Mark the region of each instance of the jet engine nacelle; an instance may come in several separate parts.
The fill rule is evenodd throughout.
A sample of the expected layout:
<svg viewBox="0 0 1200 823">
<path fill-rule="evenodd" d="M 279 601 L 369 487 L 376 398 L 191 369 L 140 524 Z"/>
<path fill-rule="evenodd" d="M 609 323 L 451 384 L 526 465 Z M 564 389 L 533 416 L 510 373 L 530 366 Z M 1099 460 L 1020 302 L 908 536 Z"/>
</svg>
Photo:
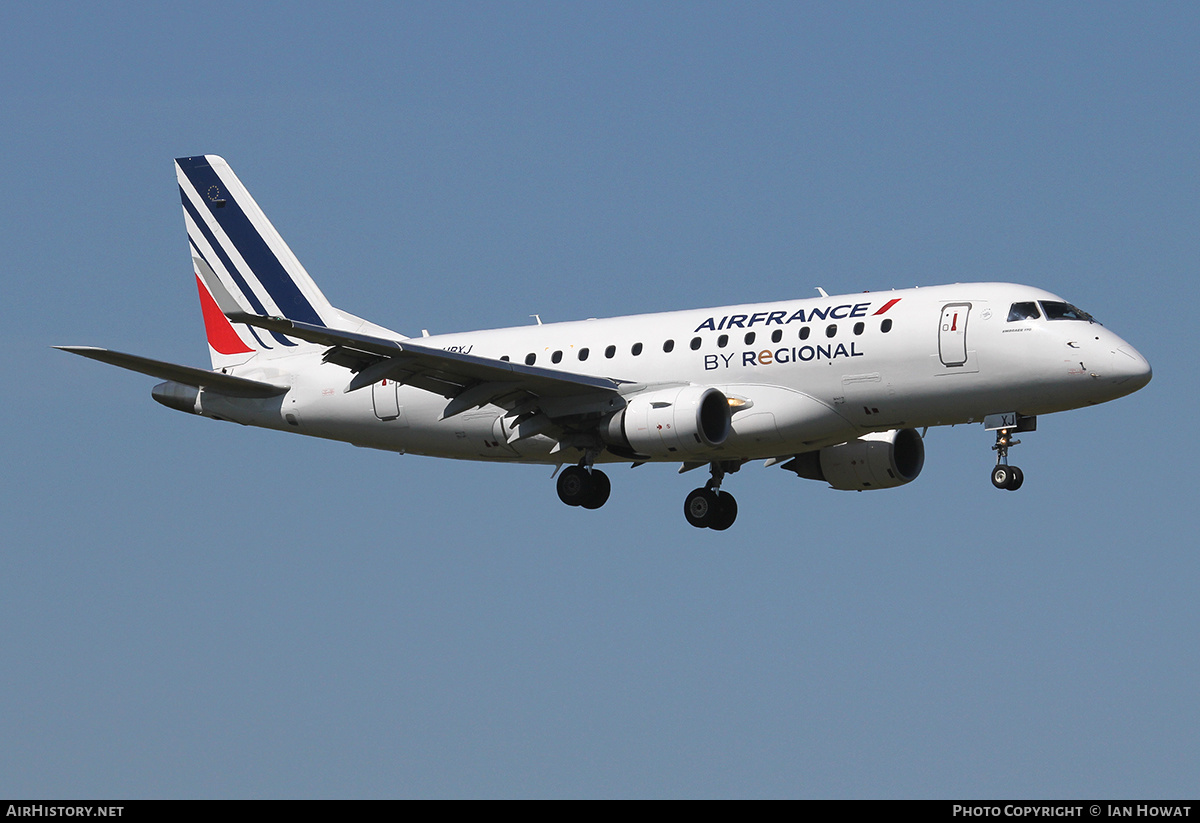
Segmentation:
<svg viewBox="0 0 1200 823">
<path fill-rule="evenodd" d="M 614 446 L 631 449 L 638 454 L 654 457 L 701 453 L 723 445 L 731 430 L 731 414 L 727 396 L 713 387 L 685 386 L 640 393 L 628 399 L 625 409 L 609 418 L 604 429 L 605 439 Z"/>
<path fill-rule="evenodd" d="M 853 441 L 800 455 L 784 466 L 805 478 L 825 481 L 835 490 L 865 490 L 897 487 L 915 480 L 923 467 L 924 457 L 923 439 L 914 429 L 903 429 L 865 435 Z"/>
</svg>

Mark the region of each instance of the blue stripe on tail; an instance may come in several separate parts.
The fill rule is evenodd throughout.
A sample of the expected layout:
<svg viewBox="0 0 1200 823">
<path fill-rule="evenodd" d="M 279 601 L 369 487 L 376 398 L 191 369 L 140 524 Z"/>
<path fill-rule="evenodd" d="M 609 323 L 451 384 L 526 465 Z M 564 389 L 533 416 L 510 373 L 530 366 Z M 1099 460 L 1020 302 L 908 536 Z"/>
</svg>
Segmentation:
<svg viewBox="0 0 1200 823">
<path fill-rule="evenodd" d="M 270 314 L 247 283 L 215 236 L 203 221 L 186 194 L 181 187 L 180 192 L 184 208 L 219 258 L 223 266 L 233 279 L 256 313 L 263 315 Z M 298 345 L 275 332 L 270 333 L 281 345 L 292 346 Z M 195 253 L 213 268 L 211 263 L 194 243 L 188 240 Z M 251 332 L 257 341 L 262 342 L 251 327 Z M 272 348 L 264 345 L 263 348 Z"/>
<path fill-rule="evenodd" d="M 270 295 L 282 314 L 289 319 L 324 326 L 324 322 L 294 282 L 254 225 L 228 191 L 220 178 L 204 156 L 175 159 L 178 165 L 207 206 L 208 212 L 229 238 L 254 275 Z M 239 285 L 251 301 L 255 302 L 252 294 L 230 263 L 225 267 L 239 281 Z M 207 233 L 207 226 L 193 213 L 193 220 Z M 181 191 L 185 208 L 190 206 L 189 198 Z M 208 237 L 214 248 L 219 250 L 220 246 L 213 237 Z M 260 313 L 267 313 L 257 306 Z"/>
</svg>

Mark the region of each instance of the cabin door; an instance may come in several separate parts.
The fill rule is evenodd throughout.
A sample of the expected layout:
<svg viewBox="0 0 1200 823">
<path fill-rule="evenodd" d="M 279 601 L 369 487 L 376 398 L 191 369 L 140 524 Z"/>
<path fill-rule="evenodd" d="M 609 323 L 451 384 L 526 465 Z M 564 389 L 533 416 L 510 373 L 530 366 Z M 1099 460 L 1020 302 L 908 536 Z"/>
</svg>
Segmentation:
<svg viewBox="0 0 1200 823">
<path fill-rule="evenodd" d="M 968 316 L 971 303 L 952 303 L 943 307 L 939 327 L 939 356 L 942 364 L 948 367 L 962 367 L 967 361 L 967 346 L 966 335 Z"/>
</svg>

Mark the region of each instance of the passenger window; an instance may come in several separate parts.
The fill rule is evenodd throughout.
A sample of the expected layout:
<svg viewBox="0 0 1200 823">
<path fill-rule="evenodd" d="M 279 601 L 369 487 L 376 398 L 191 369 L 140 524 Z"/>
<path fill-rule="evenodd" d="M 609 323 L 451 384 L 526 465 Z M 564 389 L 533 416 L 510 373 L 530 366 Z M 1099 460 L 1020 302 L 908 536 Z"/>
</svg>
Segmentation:
<svg viewBox="0 0 1200 823">
<path fill-rule="evenodd" d="M 1008 322 L 1016 322 L 1026 320 L 1035 320 L 1041 317 L 1035 302 L 1018 302 L 1012 304 L 1008 317 Z"/>
<path fill-rule="evenodd" d="M 605 350 L 605 357 L 609 359 L 615 357 L 616 349 L 615 345 L 608 345 Z"/>
<path fill-rule="evenodd" d="M 826 329 L 826 334 L 827 338 L 832 338 L 836 335 L 837 331 L 837 324 L 830 324 Z"/>
<path fill-rule="evenodd" d="M 864 332 L 865 328 L 865 324 L 862 322 L 858 322 L 853 326 L 853 331 L 855 335 L 860 335 Z"/>
<path fill-rule="evenodd" d="M 590 353 L 589 348 L 585 347 L 579 350 L 578 355 L 578 359 L 581 361 L 586 361 Z"/>
<path fill-rule="evenodd" d="M 508 355 L 504 355 L 500 357 L 500 360 L 507 362 L 510 361 L 510 357 Z"/>
<path fill-rule="evenodd" d="M 703 340 L 699 337 L 694 337 L 690 343 L 690 348 L 693 350 L 699 350 Z"/>
<path fill-rule="evenodd" d="M 674 340 L 666 340 L 663 345 L 663 351 L 667 353 L 673 352 L 674 344 Z"/>
<path fill-rule="evenodd" d="M 756 338 L 756 332 L 748 332 L 745 336 L 745 345 L 752 345 Z"/>
<path fill-rule="evenodd" d="M 800 329 L 799 335 L 799 339 L 803 340 L 807 340 L 810 335 L 810 327 L 805 326 Z"/>
<path fill-rule="evenodd" d="M 724 348 L 728 343 L 728 335 L 723 334 L 718 337 L 717 343 L 719 348 Z"/>
<path fill-rule="evenodd" d="M 528 365 L 533 365 L 536 361 L 536 353 L 528 353 L 525 359 L 525 363 Z"/>
<path fill-rule="evenodd" d="M 772 342 L 777 343 L 781 341 L 783 333 L 781 329 L 777 329 L 772 332 L 771 338 Z"/>
<path fill-rule="evenodd" d="M 637 356 L 641 354 L 643 349 L 643 344 L 640 342 L 634 344 L 631 348 L 631 352 L 633 356 Z"/>
<path fill-rule="evenodd" d="M 881 332 L 886 333 L 890 331 L 892 327 L 893 323 L 891 319 L 884 319 L 881 324 Z"/>
</svg>

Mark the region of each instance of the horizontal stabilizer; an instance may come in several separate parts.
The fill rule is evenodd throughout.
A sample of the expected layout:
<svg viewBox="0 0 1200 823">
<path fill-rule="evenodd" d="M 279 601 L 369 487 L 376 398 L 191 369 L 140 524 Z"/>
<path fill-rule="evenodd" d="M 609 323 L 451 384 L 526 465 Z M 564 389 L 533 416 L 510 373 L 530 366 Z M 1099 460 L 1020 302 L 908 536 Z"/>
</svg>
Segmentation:
<svg viewBox="0 0 1200 823">
<path fill-rule="evenodd" d="M 262 398 L 280 395 L 288 391 L 288 387 L 248 379 L 192 367 L 169 363 L 97 347 L 79 346 L 54 346 L 58 349 L 161 379 L 199 388 L 212 390 L 228 396 Z"/>
</svg>

